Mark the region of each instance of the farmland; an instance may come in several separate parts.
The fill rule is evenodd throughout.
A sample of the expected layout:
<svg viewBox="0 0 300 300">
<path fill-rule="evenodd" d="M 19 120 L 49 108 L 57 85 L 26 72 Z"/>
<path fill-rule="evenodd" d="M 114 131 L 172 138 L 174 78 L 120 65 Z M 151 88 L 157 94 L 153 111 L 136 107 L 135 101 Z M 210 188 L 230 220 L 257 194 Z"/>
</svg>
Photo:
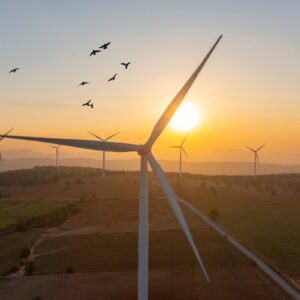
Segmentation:
<svg viewBox="0 0 300 300">
<path fill-rule="evenodd" d="M 113 299 L 117 299 L 120 291 L 126 300 L 136 296 L 138 205 L 138 174 L 134 172 L 111 172 L 106 180 L 99 179 L 99 171 L 94 169 L 66 168 L 39 168 L 27 171 L 27 176 L 36 177 L 35 173 L 52 175 L 41 182 L 35 179 L 25 186 L 17 181 L 25 175 L 15 174 L 15 183 L 11 185 L 3 184 L 0 189 L 2 193 L 10 196 L 2 199 L 4 207 L 11 214 L 9 225 L 39 215 L 43 215 L 75 202 L 78 209 L 65 216 L 62 221 L 44 226 L 32 224 L 29 228 L 1 236 L 0 247 L 8 249 L 1 257 L 11 264 L 19 259 L 21 251 L 38 238 L 42 231 L 46 233 L 46 237 L 34 250 L 34 263 L 33 276 L 14 279 L 3 279 L 0 283 L 0 294 L 3 293 L 4 299 L 23 299 L 24 294 L 33 298 L 37 296 L 44 297 L 60 282 L 64 287 L 63 291 L 59 288 L 54 294 L 54 299 L 61 297 L 72 300 L 81 295 L 88 295 L 87 287 L 92 286 L 96 293 L 104 293 Z M 196 242 L 212 280 L 212 285 L 207 285 L 194 258 L 193 254 L 170 209 L 154 179 L 150 173 L 150 194 L 149 205 L 150 237 L 149 262 L 150 294 L 156 299 L 165 299 L 169 297 L 173 299 L 203 299 L 209 295 L 214 299 L 224 299 L 224 294 L 229 299 L 289 299 L 247 259 L 227 242 L 225 238 L 218 235 L 194 214 L 185 207 L 183 209 Z M 220 178 L 185 174 L 183 185 L 179 188 L 176 174 L 169 174 L 170 180 L 181 196 L 195 206 L 208 214 L 215 208 L 218 212 L 216 221 L 274 267 L 296 282 L 299 275 L 299 232 L 290 228 L 299 228 L 299 195 L 296 189 L 297 183 L 289 181 L 288 187 L 276 178 L 277 184 L 268 176 L 258 189 L 257 183 L 253 183 L 251 178 Z M 18 286 L 18 292 L 5 287 L 8 283 Z M 1 268 L 2 273 L 8 269 L 9 263 Z M 1 174 L 0 181 L 4 182 L 5 174 Z M 171 282 L 176 285 L 171 288 Z"/>
</svg>

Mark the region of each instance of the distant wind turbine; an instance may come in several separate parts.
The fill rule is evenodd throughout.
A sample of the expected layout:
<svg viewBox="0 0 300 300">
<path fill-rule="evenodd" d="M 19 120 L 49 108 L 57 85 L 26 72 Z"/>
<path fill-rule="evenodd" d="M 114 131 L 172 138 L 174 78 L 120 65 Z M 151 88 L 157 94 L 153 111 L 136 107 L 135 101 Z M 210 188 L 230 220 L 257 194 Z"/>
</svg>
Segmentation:
<svg viewBox="0 0 300 300">
<path fill-rule="evenodd" d="M 138 246 L 138 300 L 148 300 L 148 206 L 148 161 L 162 189 L 168 202 L 180 225 L 191 247 L 207 281 L 210 282 L 210 280 L 201 257 L 199 253 L 179 203 L 177 195 L 174 192 L 165 174 L 152 153 L 152 147 L 163 131 L 178 108 L 200 72 L 213 52 L 222 37 L 222 34 L 214 44 L 203 60 L 171 102 L 161 116 L 154 127 L 150 136 L 145 144 L 135 144 L 112 142 L 95 141 L 91 140 L 65 139 L 40 137 L 20 136 L 6 136 L 9 138 L 49 143 L 100 151 L 123 152 L 136 152 L 141 156 L 140 165 L 140 180 L 139 203 L 139 223 Z"/>
<path fill-rule="evenodd" d="M 54 146 L 50 145 L 48 146 L 54 149 L 55 149 L 56 157 L 56 168 L 58 165 L 59 151 L 59 149 L 61 145 Z"/>
<path fill-rule="evenodd" d="M 106 142 L 121 132 L 118 132 L 104 139 L 91 132 L 89 132 L 90 134 L 98 139 L 103 142 Z M 105 178 L 106 177 L 105 162 L 105 151 L 102 151 L 102 178 Z"/>
<path fill-rule="evenodd" d="M 254 153 L 254 176 L 256 179 L 257 169 L 257 162 L 259 162 L 258 152 L 266 145 L 264 143 L 263 145 L 256 149 L 256 150 L 247 146 L 245 146 L 246 148 Z"/>
<path fill-rule="evenodd" d="M 7 138 L 8 134 L 15 128 L 12 128 L 2 136 L 0 136 L 0 143 L 6 136 Z M 0 151 L 0 163 L 2 167 L 4 164 L 2 153 Z"/>
<path fill-rule="evenodd" d="M 183 146 L 188 136 L 188 134 L 187 133 L 183 140 L 181 144 L 180 145 L 170 146 L 170 148 L 174 148 L 179 149 L 179 184 L 181 184 L 182 178 L 182 154 L 183 152 L 188 159 L 188 155 L 186 151 Z"/>
</svg>

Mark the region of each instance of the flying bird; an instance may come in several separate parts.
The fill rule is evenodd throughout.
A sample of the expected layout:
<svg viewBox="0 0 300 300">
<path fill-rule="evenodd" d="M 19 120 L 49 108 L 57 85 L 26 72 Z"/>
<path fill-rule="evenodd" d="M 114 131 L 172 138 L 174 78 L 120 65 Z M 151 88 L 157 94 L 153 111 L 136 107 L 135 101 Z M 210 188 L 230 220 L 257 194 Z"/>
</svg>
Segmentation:
<svg viewBox="0 0 300 300">
<path fill-rule="evenodd" d="M 87 106 L 93 108 L 94 108 L 94 104 L 92 102 L 91 104 L 91 99 L 89 100 L 85 103 L 81 105 L 83 106 Z"/>
<path fill-rule="evenodd" d="M 126 70 L 131 62 L 127 62 L 129 63 L 121 63 L 121 66 L 122 64 L 125 68 Z"/>
<path fill-rule="evenodd" d="M 107 42 L 109 43 L 106 43 L 99 47 L 101 49 L 102 49 L 106 50 L 111 43 L 112 42 Z"/>
<path fill-rule="evenodd" d="M 97 50 L 93 49 L 93 50 L 90 54 L 89 56 L 95 55 L 99 52 L 101 52 L 101 50 Z"/>
<path fill-rule="evenodd" d="M 21 68 L 15 68 L 11 70 L 10 69 L 9 73 L 15 73 Z"/>
<path fill-rule="evenodd" d="M 115 80 L 117 74 L 118 73 L 114 74 L 114 76 L 109 79 L 108 80 L 108 81 L 112 81 Z"/>
<path fill-rule="evenodd" d="M 79 86 L 83 86 L 87 84 L 89 84 L 89 82 L 83 81 L 79 84 Z"/>
</svg>

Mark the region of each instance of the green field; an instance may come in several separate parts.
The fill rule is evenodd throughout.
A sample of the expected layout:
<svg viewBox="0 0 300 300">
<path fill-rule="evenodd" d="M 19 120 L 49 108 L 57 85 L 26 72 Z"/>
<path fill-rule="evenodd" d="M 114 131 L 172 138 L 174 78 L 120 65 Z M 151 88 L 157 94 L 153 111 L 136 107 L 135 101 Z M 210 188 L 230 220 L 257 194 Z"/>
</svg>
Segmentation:
<svg viewBox="0 0 300 300">
<path fill-rule="evenodd" d="M 256 207 L 245 207 L 225 209 L 220 209 L 219 223 L 242 242 L 258 253 L 273 266 L 283 272 L 294 273 L 299 274 L 300 272 L 300 220 L 300 205 L 267 205 Z"/>
<path fill-rule="evenodd" d="M 186 180 L 186 187 L 182 195 L 184 199 L 188 200 L 195 206 L 209 214 L 212 209 L 216 209 L 219 213 L 216 222 L 226 229 L 228 233 L 232 235 L 261 257 L 274 268 L 292 277 L 300 277 L 300 200 L 299 193 L 295 193 L 295 186 L 298 186 L 299 176 L 278 175 L 274 176 L 263 176 L 264 184 L 272 185 L 272 189 L 276 190 L 275 194 L 264 188 L 260 189 L 247 187 L 246 188 L 247 178 L 230 178 L 230 176 L 217 184 L 213 181 L 209 181 L 209 177 L 205 177 L 206 185 L 205 189 L 201 188 L 203 179 L 196 179 Z M 290 188 L 282 187 L 286 183 L 288 177 L 290 180 L 289 182 Z M 262 182 L 256 181 L 263 186 Z M 230 181 L 230 187 L 227 186 Z"/>
<path fill-rule="evenodd" d="M 16 224 L 37 216 L 45 215 L 54 210 L 60 207 L 62 207 L 70 203 L 70 200 L 61 199 L 59 200 L 55 200 L 51 198 L 26 199 L 4 198 L 0 198 L 0 230 L 5 228 L 11 225 Z"/>
</svg>

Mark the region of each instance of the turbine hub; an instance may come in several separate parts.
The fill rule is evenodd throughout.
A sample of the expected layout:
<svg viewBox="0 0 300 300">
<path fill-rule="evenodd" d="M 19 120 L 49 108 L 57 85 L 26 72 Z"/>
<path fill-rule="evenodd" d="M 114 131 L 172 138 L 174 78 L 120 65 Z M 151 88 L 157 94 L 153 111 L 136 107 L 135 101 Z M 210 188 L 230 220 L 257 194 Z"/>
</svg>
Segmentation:
<svg viewBox="0 0 300 300">
<path fill-rule="evenodd" d="M 151 147 L 150 147 L 146 144 L 142 144 L 144 145 L 140 145 L 140 150 L 138 151 L 138 155 L 143 156 L 143 155 L 147 155 L 147 154 L 151 153 Z"/>
</svg>

